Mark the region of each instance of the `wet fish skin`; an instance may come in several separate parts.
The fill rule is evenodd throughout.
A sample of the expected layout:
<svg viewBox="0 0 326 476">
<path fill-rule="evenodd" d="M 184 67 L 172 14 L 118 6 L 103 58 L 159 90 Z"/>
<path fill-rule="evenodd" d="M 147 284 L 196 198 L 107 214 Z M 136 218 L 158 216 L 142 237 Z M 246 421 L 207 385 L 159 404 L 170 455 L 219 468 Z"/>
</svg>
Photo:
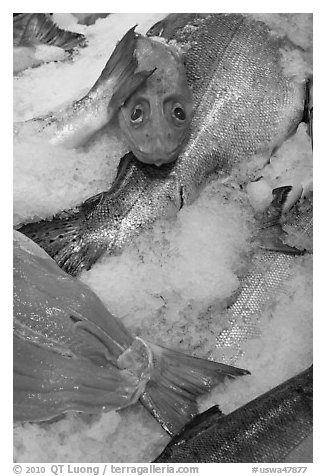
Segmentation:
<svg viewBox="0 0 326 476">
<path fill-rule="evenodd" d="M 288 385 L 293 379 L 277 388 L 279 392 L 271 391 L 230 414 L 222 417 L 217 405 L 197 417 L 178 436 L 173 439 L 155 462 L 310 462 L 312 453 L 312 372 L 301 373 L 302 379 L 297 378 L 295 386 Z M 234 365 L 243 354 L 243 342 L 260 336 L 259 322 L 261 315 L 268 305 L 273 310 L 273 305 L 284 291 L 284 284 L 293 273 L 293 267 L 304 251 L 310 252 L 312 243 L 312 193 L 300 200 L 285 214 L 292 186 L 283 186 L 273 190 L 273 201 L 266 210 L 256 215 L 257 234 L 254 240 L 258 244 L 254 248 L 246 275 L 241 278 L 241 285 L 237 294 L 229 304 L 224 316 L 218 316 L 226 322 L 225 328 L 216 336 L 216 348 L 212 354 L 215 359 Z M 299 248 L 283 243 L 286 235 L 282 228 L 282 222 Z M 283 434 L 280 439 L 273 431 L 274 427 Z M 302 381 L 304 390 L 307 382 L 308 392 L 300 393 Z M 198 448 L 202 445 L 204 449 L 207 442 L 206 449 L 201 452 Z M 302 396 L 302 403 L 296 395 Z"/>
<path fill-rule="evenodd" d="M 44 251 L 22 234 L 14 232 L 14 326 L 13 347 L 14 383 L 14 421 L 45 421 L 69 411 L 77 411 L 89 413 L 99 413 L 123 408 L 134 403 L 139 399 L 169 433 L 174 435 L 198 410 L 196 397 L 203 394 L 226 379 L 249 374 L 246 370 L 191 356 L 146 342 L 140 338 L 131 336 L 120 320 L 111 315 L 99 298 L 83 283 L 63 272 Z"/>
<path fill-rule="evenodd" d="M 311 191 L 305 198 L 297 201 L 290 210 L 284 213 L 288 206 L 287 198 L 291 200 L 290 196 L 291 186 L 277 188 L 273 190 L 274 199 L 268 208 L 263 212 L 256 215 L 257 232 L 253 238 L 253 250 L 250 256 L 249 264 L 245 275 L 241 277 L 241 285 L 229 304 L 224 316 L 219 316 L 225 323 L 224 327 L 216 337 L 216 347 L 213 358 L 229 364 L 235 364 L 239 357 L 243 356 L 243 343 L 250 339 L 256 338 L 261 335 L 259 324 L 262 313 L 270 306 L 277 302 L 286 291 L 286 283 L 292 277 L 300 255 L 312 253 L 313 216 L 313 195 Z"/>
<path fill-rule="evenodd" d="M 154 72 L 147 79 L 127 100 L 119 109 L 118 116 L 120 129 L 134 155 L 142 162 L 160 166 L 173 161 L 177 158 L 189 136 L 189 131 L 193 107 L 192 92 L 187 82 L 183 59 L 177 49 L 163 43 L 141 35 L 137 35 L 137 42 L 135 48 L 135 53 L 139 67 Z"/>
<path fill-rule="evenodd" d="M 194 419 L 167 447 L 155 462 L 310 462 L 312 457 L 312 395 L 306 398 L 307 408 L 301 405 L 297 395 L 301 395 L 301 384 L 298 380 L 297 390 L 287 392 L 287 384 L 283 384 L 285 392 L 268 392 L 272 395 L 269 399 L 262 396 L 233 413 L 222 417 L 216 406 Z M 263 311 L 270 305 L 271 312 L 281 293 L 286 292 L 284 285 L 291 275 L 296 261 L 305 248 L 310 250 L 311 240 L 312 196 L 308 195 L 305 200 L 300 201 L 282 217 L 283 210 L 287 208 L 287 201 L 291 187 L 280 187 L 273 191 L 274 200 L 267 210 L 257 215 L 257 225 L 260 248 L 255 247 L 247 273 L 241 280 L 241 286 L 234 302 L 229 304 L 224 316 L 219 315 L 219 319 L 226 320 L 226 326 L 217 336 L 214 358 L 230 364 L 243 357 L 243 344 L 246 340 L 260 336 L 259 322 Z M 296 236 L 296 244 L 300 249 L 280 244 L 285 235 L 281 228 L 282 220 L 286 223 L 288 230 Z M 306 375 L 311 391 L 310 376 Z M 207 446 L 202 452 L 197 448 L 204 447 L 207 442 Z M 281 431 L 281 437 L 278 436 L 277 431 Z"/>
<path fill-rule="evenodd" d="M 183 206 L 194 201 L 209 176 L 214 173 L 228 174 L 235 165 L 259 153 L 268 160 L 272 152 L 296 127 L 302 118 L 305 99 L 305 85 L 297 83 L 286 77 L 281 66 L 280 40 L 271 34 L 268 26 L 237 14 L 209 14 L 188 16 L 186 24 L 183 16 L 180 30 L 177 23 L 169 23 L 168 39 L 174 40 L 183 47 L 188 47 L 185 57 L 186 73 L 193 92 L 195 106 L 189 141 L 175 163 L 165 165 L 159 168 L 142 164 L 129 154 L 122 159 L 116 180 L 110 190 L 90 199 L 74 212 L 68 212 L 62 220 L 60 214 L 51 222 L 47 221 L 23 226 L 20 230 L 29 236 L 47 251 L 66 272 L 76 275 L 83 269 L 89 269 L 106 250 L 115 254 L 138 233 L 157 219 L 174 214 Z"/>
<path fill-rule="evenodd" d="M 116 180 L 109 191 L 97 194 L 84 202 L 80 207 L 57 215 L 50 221 L 44 221 L 21 226 L 17 229 L 40 245 L 66 272 L 74 276 L 78 275 L 83 269 L 90 269 L 107 250 L 113 254 L 120 253 L 124 246 L 136 236 L 146 223 L 150 224 L 153 220 L 153 210 L 158 218 L 162 216 L 174 215 L 182 206 L 182 192 L 178 190 L 176 176 L 170 173 L 174 163 L 167 164 L 160 167 L 144 164 L 136 159 L 131 152 L 121 160 Z"/>
<path fill-rule="evenodd" d="M 154 462 L 159 463 L 175 463 L 179 462 L 198 463 L 275 463 L 287 461 L 287 456 L 301 443 L 311 436 L 313 424 L 313 407 L 312 403 L 313 389 L 313 371 L 311 367 L 306 370 L 252 401 L 228 415 L 222 415 L 216 406 L 197 416 L 172 440 Z"/>
<path fill-rule="evenodd" d="M 88 93 L 82 98 L 60 111 L 40 118 L 36 118 L 19 127 L 26 134 L 29 123 L 35 129 L 33 134 L 42 132 L 42 136 L 47 136 L 51 143 L 69 148 L 81 148 L 99 132 L 108 125 L 111 133 L 120 136 L 138 159 L 146 163 L 153 163 L 158 166 L 175 160 L 188 138 L 193 106 L 192 93 L 187 81 L 182 57 L 176 48 L 136 33 L 133 26 L 118 43 L 98 79 Z"/>
</svg>

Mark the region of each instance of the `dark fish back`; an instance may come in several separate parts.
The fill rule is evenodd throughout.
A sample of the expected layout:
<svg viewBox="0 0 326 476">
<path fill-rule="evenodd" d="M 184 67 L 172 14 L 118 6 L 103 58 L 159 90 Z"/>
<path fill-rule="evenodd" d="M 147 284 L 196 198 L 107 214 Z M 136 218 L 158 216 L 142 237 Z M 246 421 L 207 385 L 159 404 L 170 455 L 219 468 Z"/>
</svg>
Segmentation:
<svg viewBox="0 0 326 476">
<path fill-rule="evenodd" d="M 213 414 L 209 409 L 205 420 L 205 412 L 200 417 L 199 423 L 194 425 L 189 424 L 179 436 L 172 440 L 155 462 L 213 462 L 217 463 L 256 462 L 282 462 L 291 451 L 312 433 L 312 413 L 313 377 L 312 367 L 245 405 L 228 415 L 218 418 L 218 413 Z"/>
</svg>

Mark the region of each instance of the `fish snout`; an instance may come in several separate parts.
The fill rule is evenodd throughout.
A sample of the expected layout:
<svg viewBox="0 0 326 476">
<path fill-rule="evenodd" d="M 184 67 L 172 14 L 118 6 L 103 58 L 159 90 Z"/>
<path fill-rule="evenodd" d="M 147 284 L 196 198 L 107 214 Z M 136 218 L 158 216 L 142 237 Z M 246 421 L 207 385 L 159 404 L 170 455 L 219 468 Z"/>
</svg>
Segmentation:
<svg viewBox="0 0 326 476">
<path fill-rule="evenodd" d="M 145 163 L 155 165 L 159 167 L 165 164 L 172 162 L 177 159 L 182 147 L 182 144 L 178 144 L 176 147 L 174 143 L 171 147 L 170 141 L 170 137 L 158 135 L 153 140 L 143 144 L 137 150 L 133 151 L 137 159 Z"/>
</svg>

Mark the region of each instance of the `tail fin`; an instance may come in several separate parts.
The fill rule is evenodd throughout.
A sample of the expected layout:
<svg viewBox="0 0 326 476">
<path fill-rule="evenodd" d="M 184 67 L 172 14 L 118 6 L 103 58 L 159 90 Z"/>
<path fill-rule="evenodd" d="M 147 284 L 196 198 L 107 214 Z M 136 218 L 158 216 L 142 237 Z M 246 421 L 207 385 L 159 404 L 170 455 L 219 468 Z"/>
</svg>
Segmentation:
<svg viewBox="0 0 326 476">
<path fill-rule="evenodd" d="M 80 273 L 83 269 L 89 269 L 98 259 L 104 252 L 106 248 L 96 242 L 89 242 L 84 235 L 85 231 L 82 217 L 79 210 L 61 213 L 50 221 L 46 220 L 21 226 L 18 231 L 24 234 L 30 238 L 45 250 L 57 263 L 61 268 L 69 274 L 75 276 Z"/>
<path fill-rule="evenodd" d="M 285 233 L 282 229 L 280 221 L 287 198 L 293 186 L 283 186 L 276 188 L 272 191 L 273 195 L 273 201 L 259 220 L 260 222 L 260 226 L 259 239 L 261 247 L 267 250 L 278 251 L 283 253 L 296 255 L 304 254 L 305 250 L 300 250 L 284 243 L 282 239 L 285 237 Z"/>
<path fill-rule="evenodd" d="M 239 376 L 250 374 L 247 370 L 241 369 L 212 361 L 201 359 L 155 345 L 149 344 L 153 352 L 154 366 L 154 370 L 143 394 L 141 395 L 140 400 L 145 407 L 151 412 L 169 434 L 174 435 L 178 433 L 184 426 L 189 421 L 198 413 L 198 409 L 196 400 L 198 396 L 202 395 L 207 392 L 216 385 L 223 382 L 228 377 L 233 378 Z"/>
<path fill-rule="evenodd" d="M 61 29 L 55 24 L 50 16 L 43 13 L 28 13 L 19 15 L 14 18 L 14 46 L 28 46 L 38 44 L 36 43 L 57 46 L 67 50 L 71 49 L 77 46 L 85 46 L 86 39 L 84 35 L 77 33 Z"/>
</svg>

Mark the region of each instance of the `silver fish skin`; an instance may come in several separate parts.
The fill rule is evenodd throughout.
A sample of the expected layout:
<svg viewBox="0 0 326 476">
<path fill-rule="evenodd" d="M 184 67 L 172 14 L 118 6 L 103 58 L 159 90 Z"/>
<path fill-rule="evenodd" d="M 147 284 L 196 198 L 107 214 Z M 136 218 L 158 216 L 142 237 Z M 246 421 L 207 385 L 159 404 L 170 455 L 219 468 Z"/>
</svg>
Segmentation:
<svg viewBox="0 0 326 476">
<path fill-rule="evenodd" d="M 147 77 L 154 72 L 140 69 L 136 55 L 137 35 L 132 27 L 118 43 L 113 53 L 105 65 L 99 77 L 86 95 L 66 107 L 41 117 L 37 117 L 25 122 L 18 122 L 14 124 L 14 134 L 18 138 L 22 135 L 30 135 L 34 136 L 39 134 L 43 137 L 48 139 L 50 143 L 68 148 L 78 148 L 82 147 L 113 119 L 120 105 L 124 103 L 131 94 L 143 84 Z"/>
<path fill-rule="evenodd" d="M 228 415 L 222 415 L 217 406 L 213 407 L 195 418 L 180 434 L 171 441 L 155 462 L 228 462 L 233 463 L 256 462 L 310 462 L 312 458 L 312 368 L 240 408 Z M 229 364 L 233 364 L 244 355 L 243 344 L 248 340 L 258 338 L 261 333 L 259 325 L 262 313 L 272 306 L 286 290 L 286 281 L 293 276 L 293 270 L 299 255 L 312 252 L 312 193 L 308 194 L 305 199 L 299 200 L 290 211 L 283 213 L 287 206 L 287 200 L 291 191 L 291 186 L 273 189 L 274 200 L 264 212 L 257 214 L 257 234 L 254 248 L 246 275 L 241 278 L 241 285 L 237 294 L 222 317 L 219 313 L 218 318 L 226 322 L 225 328 L 216 336 L 216 348 L 212 353 L 214 358 Z M 288 232 L 287 240 L 292 246 L 282 242 L 287 238 L 283 228 Z"/>
<path fill-rule="evenodd" d="M 130 153 L 122 159 L 115 182 L 110 190 L 91 198 L 75 210 L 60 214 L 52 220 L 23 226 L 20 230 L 34 240 L 50 254 L 64 270 L 74 275 L 92 266 L 106 250 L 110 253 L 118 253 L 136 234 L 159 218 L 175 214 L 182 206 L 193 202 L 210 174 L 228 174 L 235 165 L 248 160 L 258 153 L 268 160 L 272 153 L 297 126 L 303 116 L 305 97 L 305 84 L 294 81 L 287 77 L 282 69 L 280 48 L 284 41 L 274 36 L 266 25 L 238 14 L 228 14 L 186 15 L 175 15 L 169 23 L 169 17 L 159 30 L 164 37 L 164 25 L 168 25 L 165 36 L 187 49 L 185 56 L 186 75 L 193 91 L 195 105 L 190 138 L 184 150 L 173 164 L 166 164 L 159 168 L 140 163 Z"/>
<path fill-rule="evenodd" d="M 248 260 L 249 264 L 245 275 L 241 277 L 241 285 L 229 305 L 223 317 L 225 324 L 222 330 L 216 337 L 216 347 L 213 358 L 229 364 L 235 364 L 243 354 L 243 344 L 248 340 L 259 337 L 262 333 L 259 326 L 261 317 L 266 308 L 276 302 L 286 291 L 286 282 L 293 277 L 300 255 L 312 254 L 313 216 L 313 196 L 312 191 L 303 199 L 297 201 L 287 213 L 282 212 L 287 206 L 287 199 L 292 187 L 286 186 L 273 190 L 274 200 L 268 208 L 257 216 L 257 229 L 254 239 L 254 248 Z"/>
<path fill-rule="evenodd" d="M 265 463 L 277 463 L 289 461 L 298 445 L 304 444 L 307 439 L 311 442 L 313 426 L 313 371 L 312 367 L 292 378 L 233 412 L 223 416 L 216 406 L 197 416 L 172 440 L 154 462 L 159 463 Z"/>
<path fill-rule="evenodd" d="M 158 165 L 174 161 L 177 157 L 188 139 L 193 107 L 192 92 L 187 81 L 182 54 L 174 47 L 135 32 L 133 26 L 121 39 L 112 53 L 96 83 L 84 97 L 60 110 L 16 126 L 16 134 L 25 133 L 41 134 L 53 144 L 71 148 L 80 148 L 94 141 L 103 132 L 119 137 L 141 162 Z"/>
<path fill-rule="evenodd" d="M 130 334 L 121 321 L 113 316 L 90 288 L 61 270 L 54 261 L 38 246 L 22 234 L 14 231 L 14 320 L 13 324 L 14 420 L 20 422 L 32 421 L 36 422 L 45 421 L 72 410 L 91 414 L 121 409 L 140 400 L 159 422 L 168 433 L 174 434 L 198 412 L 196 398 L 228 378 L 247 375 L 249 371 L 207 360 L 198 358 L 152 344 Z"/>
</svg>

